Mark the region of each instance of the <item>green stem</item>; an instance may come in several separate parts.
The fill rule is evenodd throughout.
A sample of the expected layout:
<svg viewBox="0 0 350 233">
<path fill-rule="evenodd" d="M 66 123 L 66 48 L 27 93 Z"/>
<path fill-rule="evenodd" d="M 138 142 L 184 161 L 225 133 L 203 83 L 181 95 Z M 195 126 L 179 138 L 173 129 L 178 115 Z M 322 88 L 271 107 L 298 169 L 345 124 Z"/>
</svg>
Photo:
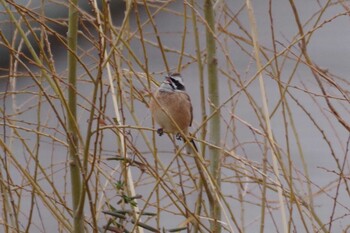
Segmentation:
<svg viewBox="0 0 350 233">
<path fill-rule="evenodd" d="M 81 166 L 79 157 L 78 128 L 76 124 L 77 120 L 77 102 L 76 98 L 77 92 L 76 93 L 77 66 L 77 62 L 75 54 L 77 47 L 78 22 L 79 14 L 77 7 L 78 0 L 71 0 L 69 6 L 69 23 L 67 37 L 69 50 L 67 60 L 68 58 L 68 80 L 69 84 L 68 91 L 68 107 L 71 114 L 68 115 L 68 137 L 69 143 L 70 167 L 71 177 L 72 199 L 73 208 L 74 230 L 75 233 L 80 233 L 84 232 L 84 224 L 83 211 L 77 211 L 79 208 L 80 198 L 84 196 L 81 192 L 82 191 L 81 172 Z"/>
<path fill-rule="evenodd" d="M 216 108 L 218 107 L 220 102 L 219 97 L 218 75 L 217 68 L 216 48 L 215 33 L 215 21 L 214 12 L 211 0 L 205 0 L 204 10 L 205 18 L 207 23 L 206 32 L 207 60 L 208 84 L 208 94 L 210 102 L 210 113 L 216 112 L 211 119 L 209 125 L 210 132 L 209 137 L 209 141 L 215 145 L 220 145 L 220 110 Z M 221 176 L 221 168 L 220 164 L 221 150 L 217 148 L 209 147 L 210 161 L 210 168 L 211 174 L 213 178 L 216 183 L 216 187 L 220 190 Z M 220 201 L 214 198 L 210 204 L 210 215 L 214 222 L 211 225 L 211 231 L 217 233 L 221 232 L 221 226 L 219 222 L 221 218 L 221 212 L 219 202 Z"/>
</svg>

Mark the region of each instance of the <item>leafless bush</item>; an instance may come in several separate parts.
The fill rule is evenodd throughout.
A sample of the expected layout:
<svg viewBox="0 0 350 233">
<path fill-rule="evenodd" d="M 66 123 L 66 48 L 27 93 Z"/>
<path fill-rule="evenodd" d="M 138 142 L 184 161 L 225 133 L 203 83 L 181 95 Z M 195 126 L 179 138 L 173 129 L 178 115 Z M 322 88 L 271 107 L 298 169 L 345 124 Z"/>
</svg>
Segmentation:
<svg viewBox="0 0 350 233">
<path fill-rule="evenodd" d="M 53 1 L 29 2 L 25 4 L 1 0 L 1 49 L 2 57 L 0 86 L 1 154 L 0 185 L 2 205 L 0 223 L 3 232 L 78 232 L 76 225 L 79 218 L 86 232 L 211 232 L 210 225 L 217 218 L 210 213 L 209 202 L 216 200 L 222 213 L 219 222 L 223 232 L 346 232 L 349 227 L 349 165 L 348 160 L 349 138 L 349 82 L 346 71 L 348 55 L 331 51 L 344 51 L 349 47 L 340 39 L 350 37 L 345 33 L 349 22 L 349 5 L 347 1 L 252 1 L 212 1 L 215 14 L 214 28 L 210 28 L 204 12 L 204 1 L 104 1 L 75 6 L 70 2 Z M 194 106 L 195 118 L 192 129 L 201 152 L 191 157 L 182 152 L 182 146 L 170 137 L 158 138 L 147 108 L 151 94 L 161 77 L 172 70 L 182 72 Z M 217 73 L 220 93 L 219 107 L 214 104 L 207 90 L 210 83 L 206 67 L 213 64 L 207 62 L 208 57 L 206 29 L 215 40 Z M 66 33 L 70 23 L 69 9 L 78 11 L 78 46 L 75 51 L 68 42 Z M 208 165 L 214 161 L 208 155 L 213 148 L 221 154 L 221 188 L 216 182 Z M 221 125 L 220 144 L 214 143 L 209 135 L 216 129 L 207 127 L 219 111 Z M 72 71 L 70 60 L 77 61 L 77 72 Z M 68 96 L 69 89 L 76 97 L 76 105 Z M 69 79 L 76 76 L 76 84 Z"/>
</svg>

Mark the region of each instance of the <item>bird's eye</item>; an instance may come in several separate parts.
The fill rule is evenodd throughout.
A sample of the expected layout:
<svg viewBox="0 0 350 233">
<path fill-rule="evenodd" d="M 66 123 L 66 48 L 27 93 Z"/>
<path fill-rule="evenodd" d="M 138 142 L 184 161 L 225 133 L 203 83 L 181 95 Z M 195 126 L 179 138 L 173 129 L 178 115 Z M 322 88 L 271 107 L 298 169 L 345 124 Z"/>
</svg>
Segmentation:
<svg viewBox="0 0 350 233">
<path fill-rule="evenodd" d="M 185 90 L 185 88 L 183 84 L 178 80 L 174 78 L 170 77 L 171 82 L 174 84 L 175 84 L 177 90 Z"/>
</svg>

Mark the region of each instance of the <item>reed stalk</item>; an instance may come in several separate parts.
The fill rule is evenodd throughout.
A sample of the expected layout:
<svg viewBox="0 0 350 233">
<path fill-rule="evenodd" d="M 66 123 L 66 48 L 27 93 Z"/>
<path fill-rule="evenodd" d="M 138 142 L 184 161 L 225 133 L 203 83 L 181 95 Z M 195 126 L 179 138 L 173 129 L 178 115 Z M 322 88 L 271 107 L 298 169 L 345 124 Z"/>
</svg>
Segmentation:
<svg viewBox="0 0 350 233">
<path fill-rule="evenodd" d="M 262 108 L 264 120 L 265 121 L 267 137 L 271 150 L 273 165 L 273 169 L 276 183 L 278 184 L 276 188 L 278 195 L 280 212 L 281 214 L 283 231 L 286 233 L 288 232 L 287 218 L 285 209 L 282 184 L 279 173 L 278 160 L 276 150 L 276 144 L 272 132 L 268 107 L 267 101 L 267 97 L 263 77 L 261 72 L 263 67 L 261 63 L 259 51 L 260 51 L 259 41 L 258 40 L 257 27 L 253 8 L 250 0 L 246 0 L 246 4 L 248 12 L 251 27 L 251 31 L 253 43 L 254 53 L 257 69 L 259 72 L 260 70 L 258 77 L 261 96 L 262 102 Z"/>
<path fill-rule="evenodd" d="M 118 50 L 114 49 L 111 50 L 111 54 L 116 64 L 116 70 L 117 88 L 114 87 L 113 80 L 112 66 L 111 66 L 107 52 L 107 49 L 101 52 L 104 53 L 104 63 L 106 67 L 107 71 L 107 77 L 111 92 L 111 96 L 115 118 L 115 122 L 117 126 L 121 125 L 125 123 L 124 110 L 124 105 L 127 105 L 124 100 L 124 96 L 123 91 L 124 87 L 122 81 L 121 60 L 118 54 L 119 51 L 122 51 L 123 47 L 120 47 Z M 122 38 L 128 35 L 129 19 L 129 15 L 132 8 L 132 0 L 127 0 L 126 3 L 125 15 L 123 21 L 121 29 L 119 32 L 113 31 L 113 27 L 111 27 L 112 31 L 112 38 L 114 43 L 118 42 L 119 40 L 124 41 Z M 133 175 L 130 166 L 123 161 L 121 161 L 119 166 L 123 168 L 123 173 L 125 184 L 126 191 L 127 195 L 131 197 L 137 195 L 136 190 L 134 184 Z M 120 154 L 126 159 L 128 159 L 127 147 L 125 134 L 125 130 L 119 130 L 115 132 L 118 135 L 117 139 L 117 143 L 119 148 Z M 136 198 L 134 201 L 137 205 L 132 206 L 133 212 L 133 218 L 134 226 L 133 230 L 138 233 L 142 233 L 144 232 L 143 228 L 138 225 L 142 224 L 140 212 L 139 208 L 137 204 Z M 107 33 L 103 30 L 100 16 L 97 14 L 98 29 L 101 37 Z M 111 23 L 112 21 L 108 4 L 104 6 L 107 12 L 105 16 L 108 23 Z M 96 11 L 99 12 L 96 0 L 94 0 L 93 5 Z M 132 106 L 128 109 L 132 112 Z M 103 38 L 103 43 L 107 43 L 106 42 Z M 127 43 L 123 44 L 127 46 Z"/>
<path fill-rule="evenodd" d="M 199 78 L 200 85 L 199 86 L 201 109 L 202 122 L 205 122 L 207 118 L 206 109 L 205 93 L 204 80 L 204 72 L 201 54 L 200 41 L 199 32 L 197 22 L 196 12 L 194 6 L 194 0 L 191 0 L 191 12 L 193 28 L 193 33 L 196 49 L 196 55 L 197 63 Z M 203 183 L 204 181 L 200 178 L 198 186 L 199 193 L 196 202 L 195 215 L 200 216 L 202 210 L 203 196 Z M 204 124 L 201 128 L 201 140 L 204 141 L 206 137 L 207 129 L 207 124 Z M 200 224 L 197 220 L 194 224 L 193 231 L 195 233 L 199 231 L 200 227 Z M 206 147 L 205 143 L 200 143 L 201 147 L 200 152 L 201 150 L 204 158 L 205 152 Z"/>
</svg>

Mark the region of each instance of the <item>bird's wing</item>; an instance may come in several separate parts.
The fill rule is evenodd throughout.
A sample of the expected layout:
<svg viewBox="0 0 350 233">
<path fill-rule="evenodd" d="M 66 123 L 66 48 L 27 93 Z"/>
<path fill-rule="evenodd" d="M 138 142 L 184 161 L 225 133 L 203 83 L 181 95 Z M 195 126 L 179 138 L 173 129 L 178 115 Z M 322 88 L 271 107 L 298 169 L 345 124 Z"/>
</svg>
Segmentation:
<svg viewBox="0 0 350 233">
<path fill-rule="evenodd" d="M 193 108 L 190 97 L 187 93 L 185 93 L 187 97 L 188 102 L 189 100 L 190 108 L 190 113 L 191 117 L 189 126 L 192 126 L 193 118 Z"/>
</svg>

